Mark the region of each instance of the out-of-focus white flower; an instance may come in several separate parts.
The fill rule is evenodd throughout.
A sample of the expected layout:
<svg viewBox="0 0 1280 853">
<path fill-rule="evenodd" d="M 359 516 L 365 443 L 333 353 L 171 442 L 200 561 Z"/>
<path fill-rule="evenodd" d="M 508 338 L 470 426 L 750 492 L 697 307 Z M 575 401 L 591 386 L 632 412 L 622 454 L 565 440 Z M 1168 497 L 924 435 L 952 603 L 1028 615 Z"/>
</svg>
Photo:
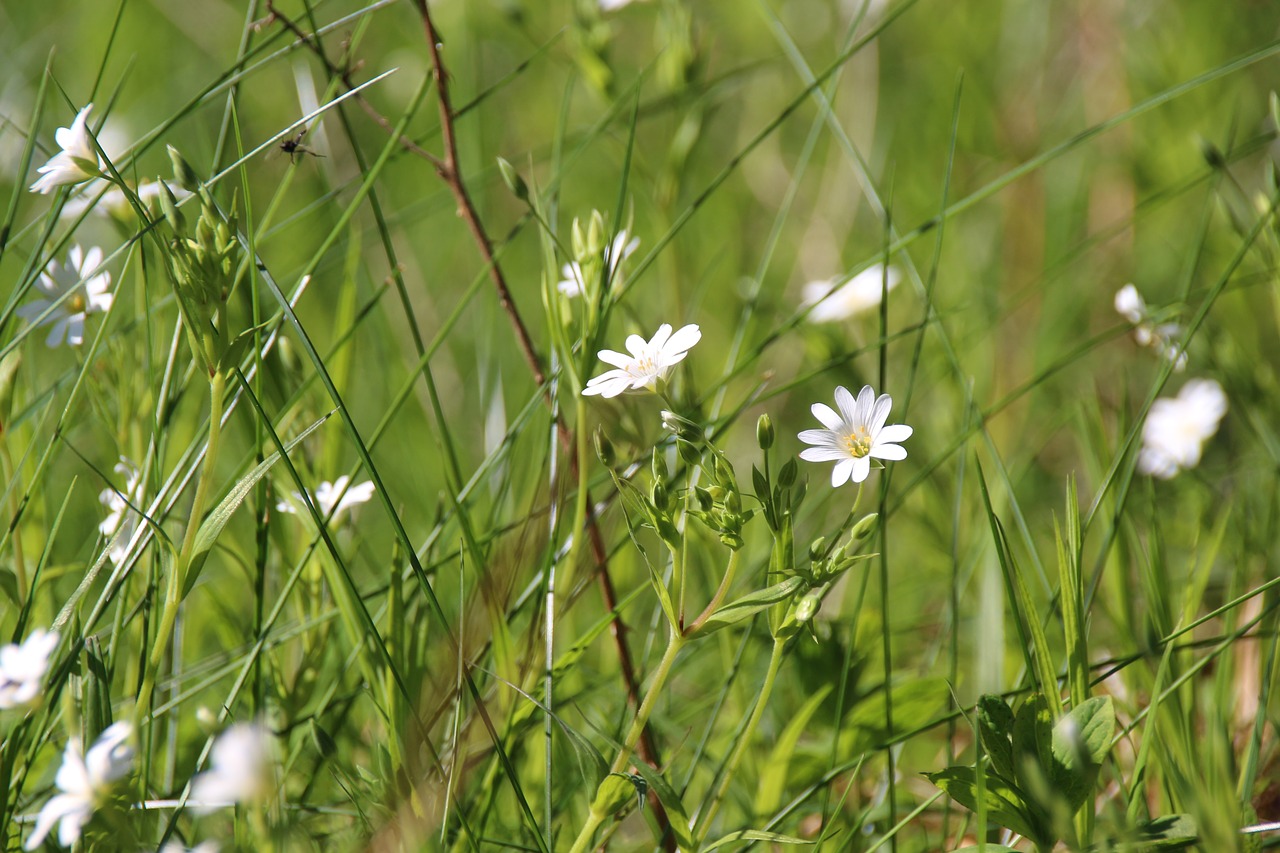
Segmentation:
<svg viewBox="0 0 1280 853">
<path fill-rule="evenodd" d="M 901 271 L 892 265 L 886 270 L 882 264 L 875 264 L 834 289 L 837 279 L 810 282 L 804 287 L 802 297 L 804 306 L 813 306 L 807 317 L 810 322 L 825 323 L 842 321 L 879 305 L 886 290 L 892 290 L 901 280 Z"/>
<path fill-rule="evenodd" d="M 1174 370 L 1180 372 L 1185 369 L 1187 362 L 1187 355 L 1176 341 L 1181 338 L 1183 330 L 1181 326 L 1175 323 L 1155 324 L 1144 300 L 1133 284 L 1128 284 L 1115 294 L 1114 305 L 1117 312 L 1134 326 L 1134 338 L 1139 345 L 1152 348 L 1173 364 Z"/>
<path fill-rule="evenodd" d="M 30 191 L 46 194 L 58 186 L 78 184 L 101 174 L 101 163 L 87 128 L 87 116 L 93 106 L 89 103 L 78 113 L 71 126 L 58 128 L 55 133 L 55 139 L 61 150 L 43 166 L 37 170 L 41 176 L 30 186 Z"/>
<path fill-rule="evenodd" d="M 140 521 L 139 514 L 130 508 L 130 503 L 137 505 L 141 498 L 141 473 L 136 464 L 122 456 L 113 469 L 126 480 L 122 492 L 112 488 L 103 489 L 99 496 L 100 502 L 109 510 L 109 514 L 99 525 L 100 533 L 109 540 L 114 540 L 108 556 L 114 565 L 119 565 L 127 556 L 128 548 Z"/>
<path fill-rule="evenodd" d="M 92 247 L 85 253 L 78 244 L 69 249 L 67 266 L 60 265 L 56 259 L 51 259 L 47 267 L 40 274 L 37 287 L 48 298 L 40 298 L 16 309 L 19 315 L 38 326 L 52 325 L 46 341 L 47 347 L 56 348 L 65 341 L 73 347 L 83 344 L 85 319 L 87 314 L 109 311 L 114 297 L 107 291 L 111 283 L 110 273 L 99 269 L 103 256 L 101 248 Z M 62 300 L 63 295 L 75 290 L 83 279 L 83 293 L 75 293 Z"/>
<path fill-rule="evenodd" d="M 602 349 L 598 354 L 599 359 L 617 368 L 588 380 L 582 393 L 587 396 L 598 395 L 608 398 L 616 397 L 626 391 L 646 389 L 652 391 L 660 380 L 664 380 L 672 367 L 684 359 L 688 352 L 701 338 L 700 328 L 695 324 L 686 325 L 673 333 L 670 324 L 663 324 L 648 342 L 638 335 L 632 334 L 625 341 L 630 355 Z"/>
<path fill-rule="evenodd" d="M 616 235 L 610 246 L 604 248 L 604 265 L 606 272 L 608 287 L 615 287 L 621 280 L 620 268 L 623 262 L 637 250 L 640 244 L 639 237 L 628 240 L 629 233 L 624 229 Z M 586 289 L 583 272 L 578 262 L 574 261 L 563 265 L 562 270 L 563 279 L 557 283 L 557 288 L 561 294 L 569 298 L 575 298 L 581 295 Z"/>
<path fill-rule="evenodd" d="M 50 658 L 57 646 L 59 635 L 55 632 L 35 629 L 22 644 L 8 644 L 0 648 L 0 710 L 31 704 L 40 694 L 43 680 L 49 668 Z"/>
<path fill-rule="evenodd" d="M 1204 442 L 1215 434 L 1228 406 L 1225 393 L 1219 384 L 1212 380 L 1190 380 L 1180 391 L 1177 397 L 1157 399 L 1152 405 L 1142 432 L 1143 445 L 1139 452 L 1137 466 L 1141 473 L 1164 479 L 1173 478 L 1180 470 L 1195 467 L 1200 459 Z"/>
<path fill-rule="evenodd" d="M 131 221 L 134 217 L 134 211 L 124 192 L 118 185 L 102 180 L 95 180 L 74 193 L 61 208 L 61 218 L 77 218 L 91 207 L 95 214 L 121 221 Z M 176 201 L 181 202 L 193 194 L 174 183 L 162 181 L 144 181 L 140 182 L 135 192 L 144 208 L 151 209 L 159 200 L 166 185 Z"/>
<path fill-rule="evenodd" d="M 114 784 L 130 773 L 134 757 L 134 749 L 131 743 L 133 728 L 128 722 L 118 722 L 107 728 L 85 755 L 78 738 L 72 737 L 65 748 L 63 762 L 54 781 L 61 792 L 47 802 L 38 815 L 35 828 L 25 844 L 26 851 L 38 848 L 55 823 L 59 824 L 58 838 L 61 845 L 68 847 L 79 839 L 83 826 L 111 794 Z"/>
<path fill-rule="evenodd" d="M 634 0 L 599 0 L 599 6 L 601 10 L 607 12 L 617 10 L 630 4 Z"/>
<path fill-rule="evenodd" d="M 332 511 L 334 520 L 343 512 L 370 500 L 374 492 L 374 486 L 371 480 L 352 485 L 348 488 L 349 478 L 344 474 L 333 482 L 323 481 L 313 494 L 313 500 L 321 516 L 328 517 Z M 305 505 L 301 492 L 293 491 L 291 501 L 281 501 L 276 505 L 279 512 L 296 513 L 299 507 Z"/>
<path fill-rule="evenodd" d="M 871 459 L 900 460 L 907 458 L 906 450 L 897 444 L 909 438 L 913 432 L 912 427 L 903 424 L 885 425 L 892 403 L 890 394 L 876 396 L 871 386 L 865 385 L 856 399 L 844 386 L 836 387 L 835 398 L 839 412 L 822 403 L 814 403 L 810 410 L 826 428 L 801 431 L 798 437 L 802 441 L 813 446 L 802 451 L 799 456 L 806 461 L 823 462 L 833 461 L 837 463 L 832 473 L 832 486 L 837 487 L 849 481 L 861 483 L 869 476 Z"/>
<path fill-rule="evenodd" d="M 205 813 L 237 803 L 250 802 L 262 799 L 269 793 L 273 784 L 274 761 L 272 751 L 273 744 L 270 732 L 259 723 L 236 723 L 225 730 L 214 743 L 211 753 L 209 770 L 196 776 L 192 783 L 189 803 L 198 813 Z"/>
</svg>

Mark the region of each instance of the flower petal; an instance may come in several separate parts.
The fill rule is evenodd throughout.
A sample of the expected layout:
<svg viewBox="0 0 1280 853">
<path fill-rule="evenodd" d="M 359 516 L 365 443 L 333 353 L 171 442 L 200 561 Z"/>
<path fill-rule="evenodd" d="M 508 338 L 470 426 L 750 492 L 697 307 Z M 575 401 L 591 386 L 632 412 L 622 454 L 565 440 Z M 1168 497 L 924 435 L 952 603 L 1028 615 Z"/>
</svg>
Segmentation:
<svg viewBox="0 0 1280 853">
<path fill-rule="evenodd" d="M 823 403 L 816 403 L 811 406 L 811 413 L 829 430 L 840 430 L 849 428 L 846 421 L 830 407 Z M 837 400 L 839 400 L 839 391 L 844 389 L 837 389 Z"/>
<path fill-rule="evenodd" d="M 851 459 L 847 451 L 831 447 L 811 447 L 805 449 L 800 452 L 799 457 L 805 461 L 816 462 L 839 462 Z"/>
<path fill-rule="evenodd" d="M 854 483 L 860 483 L 866 480 L 870 471 L 870 457 L 852 458 L 853 467 L 851 479 Z"/>
<path fill-rule="evenodd" d="M 689 324 L 676 331 L 665 344 L 664 349 L 667 353 L 682 352 L 687 351 L 700 341 L 702 335 L 699 326 L 695 324 Z"/>
<path fill-rule="evenodd" d="M 816 445 L 826 447 L 842 447 L 837 434 L 831 430 L 823 429 L 812 429 L 805 430 L 798 434 L 798 439 L 807 444 Z"/>
<path fill-rule="evenodd" d="M 831 480 L 833 488 L 838 487 L 851 480 L 856 470 L 856 459 L 851 457 L 843 460 L 834 467 Z"/>
<path fill-rule="evenodd" d="M 869 457 L 897 461 L 907 458 L 907 451 L 899 445 L 891 444 L 875 444 L 869 452 Z"/>
<path fill-rule="evenodd" d="M 904 424 L 895 424 L 882 427 L 877 434 L 877 441 L 887 443 L 899 443 L 906 440 L 912 435 L 914 431 L 912 427 Z"/>
<path fill-rule="evenodd" d="M 848 428 L 863 422 L 858 416 L 858 403 L 845 386 L 837 386 L 834 396 L 837 406 L 841 414 L 841 420 Z"/>
</svg>

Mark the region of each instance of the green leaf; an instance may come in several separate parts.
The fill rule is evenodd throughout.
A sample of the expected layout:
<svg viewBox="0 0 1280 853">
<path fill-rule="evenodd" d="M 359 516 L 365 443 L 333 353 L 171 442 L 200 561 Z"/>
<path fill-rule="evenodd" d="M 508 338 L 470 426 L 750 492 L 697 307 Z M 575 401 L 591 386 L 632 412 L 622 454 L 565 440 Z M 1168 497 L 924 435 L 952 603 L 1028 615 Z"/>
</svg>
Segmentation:
<svg viewBox="0 0 1280 853">
<path fill-rule="evenodd" d="M 1052 762 L 1052 717 L 1043 693 L 1036 693 L 1029 696 L 1017 713 L 1014 725 L 1012 747 L 1015 776 L 1013 780 L 1025 791 L 1038 796 L 1043 801 L 1049 794 L 1049 779 L 1048 770 Z"/>
<path fill-rule="evenodd" d="M 977 705 L 977 716 L 980 736 L 983 746 L 990 758 L 995 772 L 1007 780 L 1016 780 L 1016 775 L 1011 738 L 1013 734 L 1015 719 L 1013 712 L 1003 698 L 997 695 L 987 694 L 979 698 Z"/>
<path fill-rule="evenodd" d="M 1195 820 L 1191 815 L 1182 814 L 1161 817 L 1139 825 L 1135 831 L 1131 831 L 1115 839 L 1108 839 L 1107 844 L 1090 846 L 1089 851 L 1101 849 L 1114 853 L 1154 853 L 1158 851 L 1179 850 L 1194 845 L 1198 840 L 1198 830 Z"/>
<path fill-rule="evenodd" d="M 988 843 L 982 846 L 971 846 L 958 849 L 953 853 L 1022 853 L 1014 848 L 1007 847 L 1002 845 Z"/>
<path fill-rule="evenodd" d="M 281 454 L 277 451 L 260 463 L 233 486 L 229 493 L 205 518 L 197 532 L 181 596 L 186 597 L 192 589 L 210 550 L 235 511 L 256 485 L 281 458 Z M 284 447 L 289 451 L 329 419 L 332 411 L 309 426 Z"/>
<path fill-rule="evenodd" d="M 255 340 L 256 335 L 270 327 L 270 321 L 245 330 L 232 339 L 220 355 L 217 369 L 224 373 L 233 373 L 250 344 Z"/>
<path fill-rule="evenodd" d="M 1052 839 L 1045 828 L 1048 824 L 1047 818 L 1017 787 L 994 775 L 986 774 L 982 793 L 982 803 L 990 820 L 1042 846 L 1050 846 Z M 979 794 L 975 772 L 971 767 L 954 766 L 937 773 L 924 774 L 930 781 L 966 808 L 977 813 Z"/>
<path fill-rule="evenodd" d="M 749 594 L 722 606 L 710 615 L 691 636 L 696 637 L 703 637 L 720 629 L 737 623 L 779 602 L 786 600 L 808 583 L 804 578 L 794 576 L 772 586 Z"/>
<path fill-rule="evenodd" d="M 1100 765 L 1108 753 L 1115 724 L 1114 706 L 1109 696 L 1089 699 L 1062 717 L 1052 729 L 1051 740 L 1052 762 L 1049 769 L 1049 778 L 1054 792 L 1064 797 L 1073 814 L 1091 797 Z"/>
<path fill-rule="evenodd" d="M 684 810 L 682 800 L 659 771 L 649 766 L 642 761 L 636 761 L 635 768 L 637 772 L 657 795 L 668 816 L 671 828 L 677 842 L 682 850 L 695 850 L 699 848 L 689 829 L 690 822 Z"/>
<path fill-rule="evenodd" d="M 904 680 L 892 686 L 892 707 L 895 732 L 887 731 L 885 725 L 884 692 L 883 686 L 861 699 L 845 716 L 838 742 L 838 752 L 842 760 L 849 760 L 869 751 L 883 747 L 896 733 L 913 731 L 931 722 L 951 696 L 945 679 L 937 678 Z"/>
<path fill-rule="evenodd" d="M 774 812 L 780 804 L 791 760 L 798 742 L 810 720 L 832 689 L 832 684 L 826 684 L 809 698 L 792 717 L 778 739 L 762 769 L 754 805 L 755 814 L 766 814 Z"/>
<path fill-rule="evenodd" d="M 761 841 L 779 844 L 802 845 L 813 845 L 815 841 L 770 832 L 754 830 L 743 830 L 730 833 L 705 846 L 697 848 L 704 853 L 724 845 L 739 841 Z"/>
</svg>

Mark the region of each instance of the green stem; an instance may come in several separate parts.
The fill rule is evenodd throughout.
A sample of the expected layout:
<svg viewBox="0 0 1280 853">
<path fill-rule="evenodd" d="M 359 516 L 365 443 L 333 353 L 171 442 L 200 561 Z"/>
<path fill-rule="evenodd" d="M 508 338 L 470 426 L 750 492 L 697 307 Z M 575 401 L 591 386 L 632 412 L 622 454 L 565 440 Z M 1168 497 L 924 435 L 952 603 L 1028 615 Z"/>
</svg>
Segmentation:
<svg viewBox="0 0 1280 853">
<path fill-rule="evenodd" d="M 716 610 L 726 595 L 736 573 L 739 561 L 739 550 L 732 550 L 730 556 L 728 564 L 721 582 L 711 601 L 685 632 L 686 636 L 695 636 L 701 626 Z"/>
<path fill-rule="evenodd" d="M 610 768 L 610 773 L 621 773 L 646 727 L 647 722 L 669 676 L 677 656 L 686 639 L 673 627 L 669 644 L 653 675 L 652 681 L 623 742 L 622 747 Z M 571 853 L 583 853 L 590 847 L 597 828 L 611 815 L 595 811 L 594 803 L 589 815 L 571 849 Z"/>
<path fill-rule="evenodd" d="M 718 786 L 704 813 L 696 819 L 697 827 L 694 833 L 695 838 L 699 843 L 703 839 L 727 791 L 738 764 L 750 743 L 771 694 L 782 661 L 787 638 L 775 638 L 773 647 L 765 679 L 758 694 L 755 705 L 745 727 L 736 740 L 734 748 L 726 764 Z"/>
<path fill-rule="evenodd" d="M 157 673 L 162 663 L 173 632 L 198 532 L 208 500 L 219 448 L 222 429 L 223 403 L 226 379 L 220 371 L 209 378 L 211 399 L 208 443 L 187 526 L 179 553 L 169 577 L 162 614 L 139 692 L 136 710 L 140 718 L 150 704 Z"/>
</svg>

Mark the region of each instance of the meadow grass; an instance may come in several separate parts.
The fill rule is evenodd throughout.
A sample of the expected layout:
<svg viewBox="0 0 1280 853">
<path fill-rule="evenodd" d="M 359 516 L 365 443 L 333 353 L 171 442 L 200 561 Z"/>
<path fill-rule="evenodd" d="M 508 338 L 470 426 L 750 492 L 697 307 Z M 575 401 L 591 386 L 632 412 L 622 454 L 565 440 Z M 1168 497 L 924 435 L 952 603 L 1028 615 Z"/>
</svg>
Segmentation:
<svg viewBox="0 0 1280 853">
<path fill-rule="evenodd" d="M 1257 850 L 1280 844 L 1275 545 L 1280 530 L 1277 283 L 1280 12 L 1263 3 L 942 4 L 931 0 L 634 0 L 445 0 L 57 3 L 0 7 L 0 41 L 9 64 L 0 94 L 0 502 L 0 824 L 5 849 L 733 850 Z"/>
</svg>

